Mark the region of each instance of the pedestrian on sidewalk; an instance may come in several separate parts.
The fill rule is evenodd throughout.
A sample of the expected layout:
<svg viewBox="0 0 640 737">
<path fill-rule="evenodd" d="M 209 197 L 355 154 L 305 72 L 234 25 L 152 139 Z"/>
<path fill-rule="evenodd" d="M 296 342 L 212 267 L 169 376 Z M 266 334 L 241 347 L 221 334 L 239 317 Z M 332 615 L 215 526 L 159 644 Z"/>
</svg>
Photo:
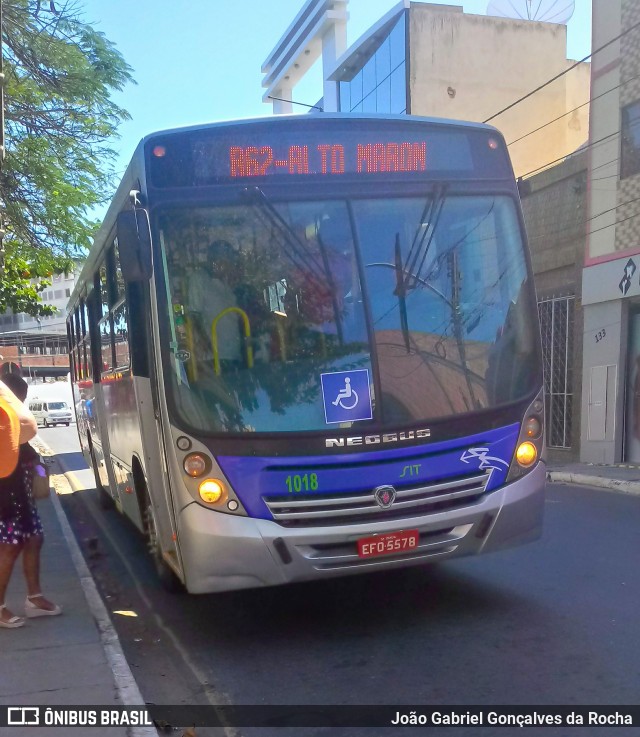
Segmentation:
<svg viewBox="0 0 640 737">
<path fill-rule="evenodd" d="M 21 429 L 20 424 L 20 419 L 15 407 L 11 402 L 7 401 L 9 399 L 7 390 L 0 390 L 0 478 L 4 478 L 10 475 L 14 471 L 18 461 Z"/>
<path fill-rule="evenodd" d="M 44 538 L 42 525 L 31 490 L 34 467 L 39 460 L 37 453 L 21 434 L 18 460 L 14 471 L 4 478 L 0 478 L 0 628 L 17 628 L 25 625 L 25 619 L 14 614 L 5 604 L 5 595 L 15 563 L 22 551 L 23 557 L 23 570 L 27 585 L 27 597 L 25 603 L 25 617 L 56 616 L 63 610 L 42 595 L 40 583 L 40 556 Z M 26 400 L 28 386 L 24 380 L 14 373 L 2 377 L 3 387 L 2 392 L 6 394 L 8 388 L 22 404 Z M 31 437 L 37 432 L 37 427 Z"/>
<path fill-rule="evenodd" d="M 37 423 L 32 414 L 24 407 L 22 403 L 4 383 L 0 380 L 0 479 L 7 477 L 14 471 L 18 461 L 20 444 L 30 441 L 37 433 Z"/>
</svg>

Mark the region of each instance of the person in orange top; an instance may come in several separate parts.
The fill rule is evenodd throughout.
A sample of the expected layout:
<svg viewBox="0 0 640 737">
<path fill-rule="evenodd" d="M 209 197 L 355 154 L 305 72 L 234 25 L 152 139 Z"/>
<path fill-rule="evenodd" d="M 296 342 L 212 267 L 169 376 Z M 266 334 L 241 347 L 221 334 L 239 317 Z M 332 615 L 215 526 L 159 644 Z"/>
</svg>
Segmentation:
<svg viewBox="0 0 640 737">
<path fill-rule="evenodd" d="M 26 619 L 14 615 L 5 604 L 5 595 L 16 559 L 22 552 L 24 573 L 27 584 L 28 593 L 25 603 L 25 613 L 27 617 L 53 616 L 61 613 L 61 608 L 48 600 L 41 594 L 39 577 L 40 565 L 40 553 L 43 541 L 42 525 L 31 492 L 34 463 L 38 455 L 28 442 L 37 432 L 35 420 L 23 406 L 27 393 L 27 384 L 18 374 L 12 373 L 0 377 L 0 396 L 7 411 L 8 422 L 4 425 L 6 438 L 0 436 L 0 443 L 6 450 L 7 469 L 11 469 L 9 474 L 0 479 L 0 628 L 17 628 L 24 625 Z M 15 442 L 16 436 L 19 444 L 17 464 L 14 460 L 12 446 Z"/>
<path fill-rule="evenodd" d="M 20 445 L 29 441 L 37 434 L 37 427 L 36 420 L 18 399 L 11 390 L 0 380 L 0 478 L 4 478 L 12 474 L 18 462 L 19 450 Z"/>
</svg>

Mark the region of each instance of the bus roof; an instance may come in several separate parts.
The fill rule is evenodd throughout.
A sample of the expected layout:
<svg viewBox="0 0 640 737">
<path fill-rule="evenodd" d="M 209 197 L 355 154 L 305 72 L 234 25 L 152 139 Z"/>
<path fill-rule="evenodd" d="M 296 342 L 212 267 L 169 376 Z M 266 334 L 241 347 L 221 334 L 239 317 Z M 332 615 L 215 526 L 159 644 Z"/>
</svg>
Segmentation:
<svg viewBox="0 0 640 737">
<path fill-rule="evenodd" d="M 401 122 L 405 121 L 408 125 L 415 124 L 423 124 L 450 126 L 490 131 L 501 135 L 497 128 L 488 124 L 444 118 L 429 117 L 399 114 L 347 113 L 308 113 L 304 114 L 287 114 L 272 116 L 239 118 L 154 131 L 146 136 L 139 142 L 138 147 L 142 147 L 147 142 L 155 137 L 160 136 L 252 124 L 273 124 L 278 125 L 294 120 L 306 124 L 311 124 L 326 120 L 337 120 L 344 121 L 345 119 Z"/>
</svg>

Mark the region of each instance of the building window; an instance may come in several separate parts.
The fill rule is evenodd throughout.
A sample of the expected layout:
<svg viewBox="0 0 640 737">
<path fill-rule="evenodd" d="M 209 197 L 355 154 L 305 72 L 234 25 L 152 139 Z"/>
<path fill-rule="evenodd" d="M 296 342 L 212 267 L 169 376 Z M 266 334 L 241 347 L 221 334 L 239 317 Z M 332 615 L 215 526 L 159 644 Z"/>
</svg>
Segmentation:
<svg viewBox="0 0 640 737">
<path fill-rule="evenodd" d="M 405 13 L 404 12 L 389 33 L 380 43 L 376 50 L 352 78 L 340 82 L 340 100 L 339 107 L 341 112 L 390 113 L 406 113 L 407 105 L 406 76 L 406 49 Z"/>
<path fill-rule="evenodd" d="M 574 296 L 569 296 L 539 301 L 538 306 L 541 329 L 544 375 L 546 411 L 546 440 L 548 447 L 563 448 L 571 448 L 573 393 L 573 340 Z"/>
<path fill-rule="evenodd" d="M 622 109 L 621 114 L 621 178 L 626 178 L 640 173 L 640 100 Z"/>
</svg>

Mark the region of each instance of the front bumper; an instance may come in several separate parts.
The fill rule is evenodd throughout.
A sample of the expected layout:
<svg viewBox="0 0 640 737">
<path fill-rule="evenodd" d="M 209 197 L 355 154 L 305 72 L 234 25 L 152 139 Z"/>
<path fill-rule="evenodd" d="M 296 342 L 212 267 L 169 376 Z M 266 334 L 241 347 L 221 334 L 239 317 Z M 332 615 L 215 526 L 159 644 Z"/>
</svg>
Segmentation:
<svg viewBox="0 0 640 737">
<path fill-rule="evenodd" d="M 541 534 L 547 465 L 542 461 L 526 476 L 483 496 L 478 502 L 453 510 L 404 519 L 322 527 L 286 528 L 272 521 L 221 514 L 194 503 L 182 509 L 178 519 L 178 532 L 188 592 L 203 593 L 267 586 L 424 564 L 434 561 L 503 549 L 534 540 Z M 358 558 L 356 542 L 360 538 L 404 529 L 419 530 L 420 536 L 419 547 L 411 551 L 366 559 Z"/>
</svg>

